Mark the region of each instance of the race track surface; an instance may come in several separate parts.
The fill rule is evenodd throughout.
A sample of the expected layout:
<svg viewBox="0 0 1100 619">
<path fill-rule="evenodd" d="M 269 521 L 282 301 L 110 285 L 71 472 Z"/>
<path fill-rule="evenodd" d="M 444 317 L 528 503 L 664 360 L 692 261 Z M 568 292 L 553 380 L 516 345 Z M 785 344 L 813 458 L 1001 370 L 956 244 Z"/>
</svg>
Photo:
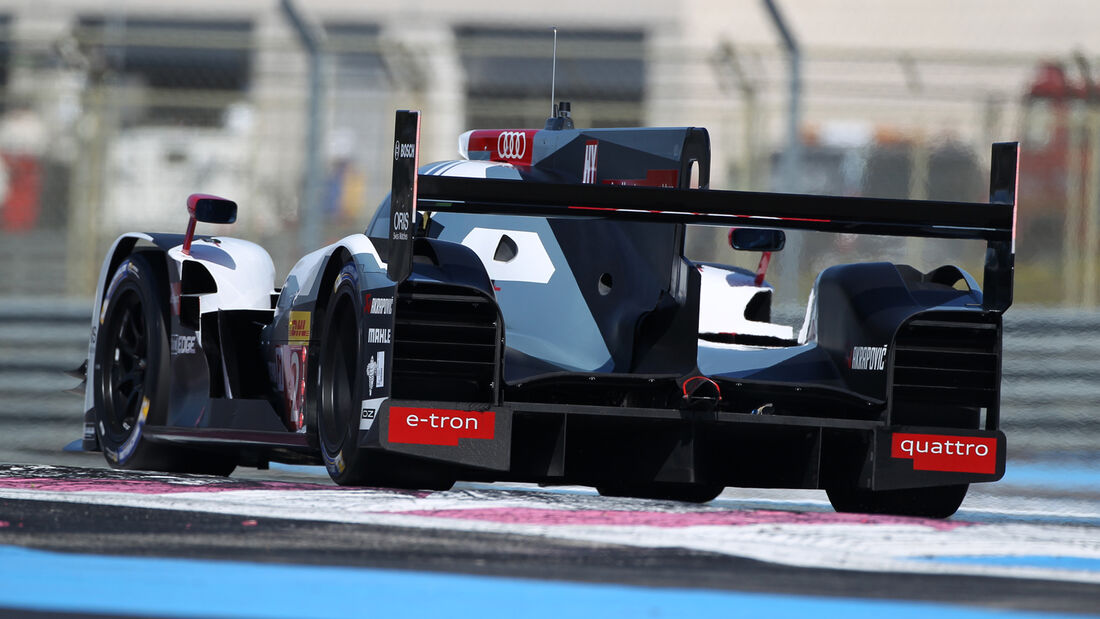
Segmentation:
<svg viewBox="0 0 1100 619">
<path fill-rule="evenodd" d="M 0 465 L 0 611 L 155 616 L 340 616 L 382 612 L 391 616 L 680 616 L 703 613 L 725 616 L 907 616 L 978 617 L 1100 613 L 1100 502 L 1091 468 L 1068 475 L 1069 485 L 1049 483 L 1026 493 L 973 491 L 959 515 L 946 521 L 834 513 L 818 492 L 730 490 L 706 505 L 599 497 L 590 488 L 462 483 L 447 493 L 335 487 L 314 467 L 284 467 L 267 471 L 243 471 L 228 479 L 110 471 L 88 461 L 90 466 Z"/>
</svg>

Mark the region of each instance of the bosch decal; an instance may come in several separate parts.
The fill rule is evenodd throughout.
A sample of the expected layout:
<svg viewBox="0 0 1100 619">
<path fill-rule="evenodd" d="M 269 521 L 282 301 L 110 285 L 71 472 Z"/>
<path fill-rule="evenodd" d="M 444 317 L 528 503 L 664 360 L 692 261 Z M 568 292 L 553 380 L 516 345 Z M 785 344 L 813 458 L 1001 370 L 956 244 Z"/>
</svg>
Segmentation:
<svg viewBox="0 0 1100 619">
<path fill-rule="evenodd" d="M 860 370 L 881 371 L 885 369 L 885 363 L 888 346 L 884 345 L 883 346 L 871 347 L 859 346 L 853 347 L 848 360 L 850 369 L 855 370 Z"/>
<path fill-rule="evenodd" d="M 495 411 L 475 411 L 406 407 L 391 407 L 389 414 L 389 427 L 388 438 L 389 442 L 446 446 L 457 446 L 459 439 L 493 439 L 495 435 Z"/>
<path fill-rule="evenodd" d="M 307 311 L 291 311 L 288 329 L 288 343 L 308 343 L 311 335 L 311 313 Z"/>
<path fill-rule="evenodd" d="M 414 158 L 416 145 L 413 143 L 402 143 L 399 141 L 395 141 L 394 152 L 396 160 L 404 158 Z"/>
<path fill-rule="evenodd" d="M 995 438 L 986 438 L 959 436 L 904 433 L 896 433 L 892 436 L 891 457 L 898 459 L 908 459 L 913 460 L 913 470 L 995 474 L 997 465 L 997 442 Z"/>
</svg>

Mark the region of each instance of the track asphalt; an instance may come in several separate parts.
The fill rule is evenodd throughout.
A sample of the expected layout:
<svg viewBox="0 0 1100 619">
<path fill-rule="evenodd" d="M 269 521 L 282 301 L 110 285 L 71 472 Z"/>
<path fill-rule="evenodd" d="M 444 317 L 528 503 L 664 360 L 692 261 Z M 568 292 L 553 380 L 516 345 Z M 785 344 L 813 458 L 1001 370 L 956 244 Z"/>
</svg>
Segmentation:
<svg viewBox="0 0 1100 619">
<path fill-rule="evenodd" d="M 445 493 L 338 488 L 300 472 L 265 472 L 294 480 L 169 476 L 71 467 L 0 465 L 0 612 L 164 616 L 339 616 L 381 612 L 390 616 L 683 616 L 700 613 L 746 616 L 905 616 L 978 617 L 1100 613 L 1100 524 L 1088 516 L 1090 500 L 1069 501 L 1070 509 L 1037 510 L 1031 501 L 1016 510 L 968 510 L 948 521 L 837 515 L 807 495 L 763 499 L 743 491 L 704 505 L 598 497 L 589 490 L 467 484 Z"/>
</svg>

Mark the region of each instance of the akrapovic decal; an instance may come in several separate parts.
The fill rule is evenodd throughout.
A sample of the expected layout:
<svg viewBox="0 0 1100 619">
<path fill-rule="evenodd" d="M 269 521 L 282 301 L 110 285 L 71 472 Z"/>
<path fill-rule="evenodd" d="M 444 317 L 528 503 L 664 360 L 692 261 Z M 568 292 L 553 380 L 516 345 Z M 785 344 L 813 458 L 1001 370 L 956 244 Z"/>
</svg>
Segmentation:
<svg viewBox="0 0 1100 619">
<path fill-rule="evenodd" d="M 898 459 L 913 460 L 913 470 L 992 474 L 996 474 L 997 462 L 997 440 L 993 438 L 905 433 L 894 433 L 891 442 L 891 457 Z"/>
<path fill-rule="evenodd" d="M 471 411 L 409 407 L 390 407 L 388 441 L 392 443 L 403 443 L 448 446 L 457 446 L 460 439 L 493 439 L 495 435 L 495 411 Z"/>
<path fill-rule="evenodd" d="M 859 346 L 853 347 L 848 359 L 850 369 L 857 370 L 884 371 L 885 367 L 885 363 L 888 347 L 885 345 L 876 347 Z"/>
<path fill-rule="evenodd" d="M 366 297 L 366 307 L 371 315 L 388 315 L 392 314 L 393 302 L 393 297 L 382 298 L 372 297 L 369 293 Z"/>
</svg>

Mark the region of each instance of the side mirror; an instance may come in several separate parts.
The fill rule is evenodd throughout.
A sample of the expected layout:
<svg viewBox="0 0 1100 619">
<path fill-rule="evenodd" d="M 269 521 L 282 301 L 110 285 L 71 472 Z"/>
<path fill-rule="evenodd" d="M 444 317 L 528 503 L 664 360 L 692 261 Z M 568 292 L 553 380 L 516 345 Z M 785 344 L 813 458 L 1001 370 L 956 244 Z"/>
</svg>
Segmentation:
<svg viewBox="0 0 1100 619">
<path fill-rule="evenodd" d="M 731 228 L 729 234 L 729 244 L 733 249 L 738 250 L 771 252 L 783 250 L 785 244 L 785 234 L 783 230 L 773 229 L 741 228 Z"/>
<path fill-rule="evenodd" d="M 230 224 L 236 222 L 237 204 L 233 201 L 210 195 L 200 194 L 193 194 L 188 197 L 187 208 L 190 216 L 199 222 L 218 224 Z"/>
<path fill-rule="evenodd" d="M 193 194 L 188 197 L 187 208 L 189 215 L 189 221 L 182 248 L 182 254 L 190 255 L 190 250 L 195 230 L 196 222 L 201 221 L 205 223 L 224 224 L 235 223 L 237 211 L 237 204 L 230 200 L 207 194 Z"/>
</svg>

